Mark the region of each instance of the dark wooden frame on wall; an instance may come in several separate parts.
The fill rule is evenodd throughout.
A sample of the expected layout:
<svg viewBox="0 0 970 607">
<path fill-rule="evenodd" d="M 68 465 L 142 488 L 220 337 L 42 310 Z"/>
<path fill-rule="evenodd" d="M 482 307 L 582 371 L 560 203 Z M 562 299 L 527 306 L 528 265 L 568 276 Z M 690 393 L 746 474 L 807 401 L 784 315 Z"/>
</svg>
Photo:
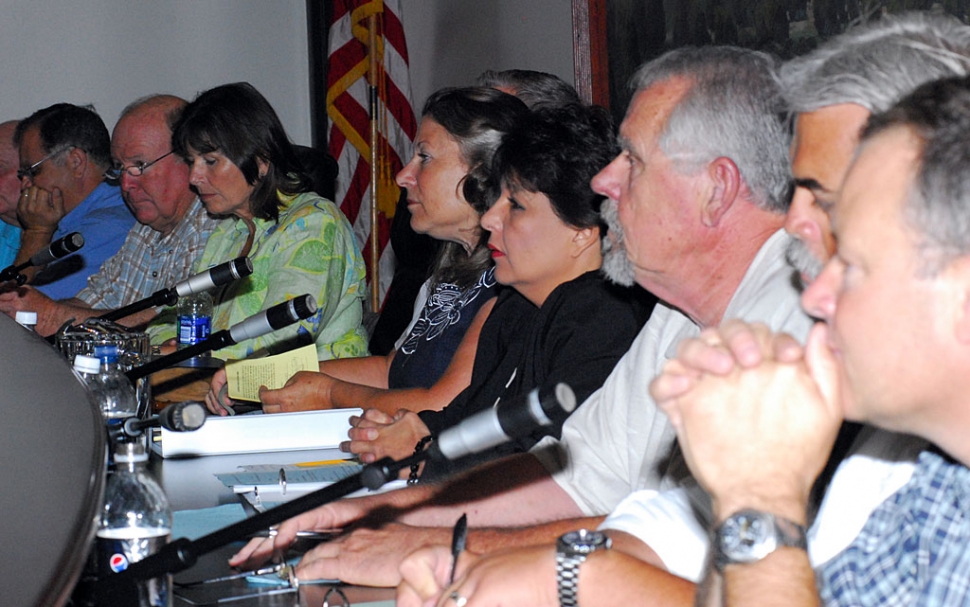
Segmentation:
<svg viewBox="0 0 970 607">
<path fill-rule="evenodd" d="M 606 0 L 571 0 L 572 4 L 573 51 L 574 57 L 574 82 L 581 99 L 586 103 L 593 103 L 609 108 L 610 104 L 609 70 L 608 65 Z"/>
</svg>

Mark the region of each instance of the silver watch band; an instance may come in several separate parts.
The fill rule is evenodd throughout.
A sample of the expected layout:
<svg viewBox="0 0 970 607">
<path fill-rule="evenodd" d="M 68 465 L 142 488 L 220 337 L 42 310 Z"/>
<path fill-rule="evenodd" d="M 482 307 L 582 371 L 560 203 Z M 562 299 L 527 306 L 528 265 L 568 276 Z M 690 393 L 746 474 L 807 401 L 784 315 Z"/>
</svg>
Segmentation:
<svg viewBox="0 0 970 607">
<path fill-rule="evenodd" d="M 557 553 L 556 560 L 558 596 L 561 607 L 575 607 L 577 602 L 579 566 L 586 560 L 586 555 L 569 555 Z"/>
</svg>

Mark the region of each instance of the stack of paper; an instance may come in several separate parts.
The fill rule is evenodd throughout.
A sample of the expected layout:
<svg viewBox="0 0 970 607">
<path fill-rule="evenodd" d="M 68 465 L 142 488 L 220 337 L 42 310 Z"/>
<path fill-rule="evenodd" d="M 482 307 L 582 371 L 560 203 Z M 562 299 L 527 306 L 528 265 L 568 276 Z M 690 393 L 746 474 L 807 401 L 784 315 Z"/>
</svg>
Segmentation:
<svg viewBox="0 0 970 607">
<path fill-rule="evenodd" d="M 162 428 L 160 441 L 155 441 L 154 448 L 164 457 L 214 455 L 335 448 L 343 441 L 347 440 L 347 433 L 350 427 L 349 418 L 353 415 L 362 415 L 362 409 L 335 409 L 329 410 L 275 414 L 264 414 L 221 417 L 210 416 L 199 430 L 192 432 L 171 432 Z"/>
</svg>

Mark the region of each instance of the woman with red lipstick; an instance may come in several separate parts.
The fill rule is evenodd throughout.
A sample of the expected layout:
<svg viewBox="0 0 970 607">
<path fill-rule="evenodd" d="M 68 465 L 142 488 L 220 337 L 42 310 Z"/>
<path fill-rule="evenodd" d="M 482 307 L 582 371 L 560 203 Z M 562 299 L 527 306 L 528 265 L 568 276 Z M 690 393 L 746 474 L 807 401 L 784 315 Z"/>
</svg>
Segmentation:
<svg viewBox="0 0 970 607">
<path fill-rule="evenodd" d="M 486 180 L 490 161 L 503 136 L 528 110 L 517 98 L 488 88 L 454 88 L 436 92 L 426 102 L 415 142 L 414 155 L 397 176 L 397 184 L 406 189 L 413 230 L 444 242 L 441 251 L 412 325 L 389 355 L 321 362 L 319 372 L 298 372 L 281 390 L 263 390 L 260 395 L 265 412 L 347 407 L 374 408 L 392 414 L 399 409 L 440 409 L 469 384 L 479 331 L 493 305 L 497 289 L 487 245 L 487 234 L 480 228 L 480 217 L 487 207 Z M 225 413 L 216 395 L 225 381 L 224 373 L 218 373 L 206 401 L 211 412 Z"/>
<path fill-rule="evenodd" d="M 361 356 L 367 352 L 366 334 L 361 325 L 364 284 L 364 263 L 348 220 L 333 203 L 310 191 L 310 183 L 273 108 L 261 94 L 247 82 L 223 85 L 203 92 L 184 109 L 172 132 L 173 151 L 189 165 L 189 182 L 210 214 L 226 217 L 212 233 L 196 266 L 197 272 L 246 254 L 252 259 L 255 273 L 214 293 L 213 331 L 226 329 L 252 315 L 305 292 L 315 298 L 319 310 L 311 317 L 281 330 L 216 351 L 218 358 L 242 359 L 254 353 L 277 353 L 311 343 L 315 344 L 318 359 Z M 168 322 L 156 322 L 149 328 L 155 342 L 173 337 L 175 328 L 168 316 Z"/>
<path fill-rule="evenodd" d="M 397 458 L 409 455 L 418 439 L 434 435 L 473 414 L 501 402 L 519 402 L 533 387 L 550 387 L 562 381 L 570 385 L 580 403 L 601 385 L 647 319 L 650 305 L 631 289 L 609 285 L 599 271 L 602 262 L 601 243 L 605 231 L 598 212 L 603 199 L 589 188 L 592 177 L 618 153 L 609 119 L 601 108 L 576 106 L 536 111 L 503 139 L 492 164 L 493 203 L 480 222 L 489 233 L 488 242 L 498 282 L 513 288 L 502 291 L 480 335 L 470 386 L 442 410 L 403 414 L 393 421 L 371 413 L 351 431 L 350 450 L 361 453 L 364 460 L 387 455 Z M 502 454 L 528 449 L 546 433 L 558 435 L 559 426 L 552 426 L 519 441 L 457 462 L 429 462 L 421 479 L 435 478 Z"/>
</svg>

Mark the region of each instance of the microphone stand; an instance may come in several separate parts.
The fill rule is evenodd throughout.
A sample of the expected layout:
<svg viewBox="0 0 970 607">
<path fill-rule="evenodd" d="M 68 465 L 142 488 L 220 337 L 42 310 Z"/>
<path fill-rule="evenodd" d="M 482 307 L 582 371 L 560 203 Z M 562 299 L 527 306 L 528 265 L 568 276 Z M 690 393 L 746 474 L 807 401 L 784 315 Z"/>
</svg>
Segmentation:
<svg viewBox="0 0 970 607">
<path fill-rule="evenodd" d="M 129 566 L 126 570 L 98 580 L 95 590 L 99 605 L 137 605 L 137 582 L 154 578 L 164 574 L 180 572 L 194 565 L 199 557 L 233 542 L 242 540 L 258 532 L 320 506 L 333 502 L 363 488 L 375 490 L 397 477 L 399 472 L 428 458 L 433 450 L 427 450 L 401 460 L 385 458 L 364 467 L 360 473 L 251 517 L 208 534 L 194 541 L 183 538 L 176 539 L 165 546 L 158 552 Z"/>
<path fill-rule="evenodd" d="M 132 383 L 142 378 L 169 367 L 199 355 L 228 346 L 234 345 L 236 341 L 232 338 L 229 328 L 212 334 L 203 341 L 153 360 L 145 364 L 127 371 L 125 374 Z"/>
<path fill-rule="evenodd" d="M 164 306 L 169 306 L 175 304 L 179 298 L 177 291 L 173 288 L 169 289 L 162 289 L 145 298 L 118 309 L 105 313 L 97 318 L 110 321 L 115 321 L 125 317 L 142 311 L 151 307 Z"/>
</svg>

